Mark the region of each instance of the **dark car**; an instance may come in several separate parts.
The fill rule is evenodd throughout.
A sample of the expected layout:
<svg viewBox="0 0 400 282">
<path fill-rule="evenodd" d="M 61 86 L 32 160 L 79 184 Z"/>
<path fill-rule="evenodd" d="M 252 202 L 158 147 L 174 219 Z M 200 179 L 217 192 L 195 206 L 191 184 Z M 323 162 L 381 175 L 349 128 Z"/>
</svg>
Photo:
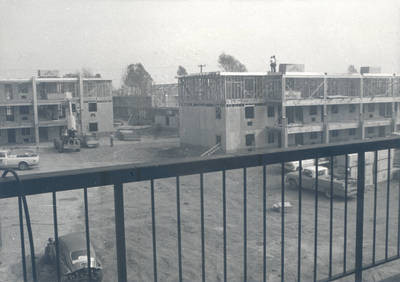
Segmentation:
<svg viewBox="0 0 400 282">
<path fill-rule="evenodd" d="M 138 133 L 138 129 L 133 126 L 120 126 L 115 133 L 115 137 L 119 140 L 132 141 L 140 141 L 141 139 L 140 135 Z"/>
<path fill-rule="evenodd" d="M 88 273 L 86 240 L 85 233 L 77 232 L 58 237 L 59 246 L 60 264 L 61 281 L 88 281 L 89 275 Z M 91 281 L 101 282 L 103 276 L 101 264 L 96 256 L 93 246 L 91 244 L 90 249 L 90 261 Z M 48 243 L 45 249 L 45 260 L 49 263 L 56 264 L 56 254 L 55 241 L 51 238 L 49 238 Z"/>
</svg>

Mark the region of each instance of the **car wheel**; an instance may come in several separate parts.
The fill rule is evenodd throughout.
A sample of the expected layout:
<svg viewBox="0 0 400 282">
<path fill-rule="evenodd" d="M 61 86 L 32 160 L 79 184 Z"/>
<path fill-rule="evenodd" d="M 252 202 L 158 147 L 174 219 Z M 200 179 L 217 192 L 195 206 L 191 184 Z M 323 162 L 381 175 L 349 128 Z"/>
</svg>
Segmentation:
<svg viewBox="0 0 400 282">
<path fill-rule="evenodd" d="M 26 162 L 20 162 L 18 166 L 19 171 L 20 170 L 24 170 L 28 169 L 29 166 L 28 165 Z"/>
<path fill-rule="evenodd" d="M 298 186 L 295 180 L 291 179 L 290 179 L 288 183 L 290 188 L 293 189 L 299 188 L 298 187 Z"/>
<path fill-rule="evenodd" d="M 330 188 L 326 189 L 324 192 L 324 196 L 325 194 L 326 198 L 330 199 L 332 197 Z"/>
</svg>

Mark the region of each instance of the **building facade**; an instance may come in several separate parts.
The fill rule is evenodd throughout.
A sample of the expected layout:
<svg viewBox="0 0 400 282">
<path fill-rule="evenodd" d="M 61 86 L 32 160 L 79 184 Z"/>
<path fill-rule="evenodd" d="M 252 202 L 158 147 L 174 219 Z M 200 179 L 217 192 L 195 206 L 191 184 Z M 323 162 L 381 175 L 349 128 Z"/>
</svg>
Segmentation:
<svg viewBox="0 0 400 282">
<path fill-rule="evenodd" d="M 154 108 L 178 108 L 179 106 L 179 99 L 178 86 L 177 82 L 172 84 L 154 84 L 152 87 L 152 104 Z"/>
<path fill-rule="evenodd" d="M 387 136 L 400 130 L 399 110 L 400 94 L 400 77 L 395 75 L 375 74 L 329 75 L 322 73 L 237 73 L 217 72 L 190 75 L 179 77 L 180 117 L 180 130 L 181 142 L 209 147 L 219 143 L 226 152 L 252 148 L 273 148 L 337 142 Z"/>
<path fill-rule="evenodd" d="M 132 95 L 130 96 L 113 96 L 113 103 L 114 119 L 117 119 L 127 121 L 132 125 L 139 125 L 152 124 L 153 120 L 152 101 L 151 96 L 138 96 Z"/>
<path fill-rule="evenodd" d="M 37 145 L 41 142 L 51 141 L 58 136 L 67 125 L 66 114 L 67 107 L 66 100 L 66 93 L 72 93 L 72 109 L 76 119 L 78 132 L 82 134 L 95 133 L 100 135 L 112 132 L 113 128 L 112 88 L 112 81 L 98 78 L 64 77 L 48 77 L 40 76 L 29 79 L 0 79 L 0 145 L 27 143 L 33 143 Z"/>
<path fill-rule="evenodd" d="M 155 124 L 164 128 L 171 128 L 177 130 L 179 129 L 179 102 L 178 83 L 172 84 L 157 84 L 153 85 L 152 90 L 152 102 L 154 114 L 154 122 Z"/>
</svg>

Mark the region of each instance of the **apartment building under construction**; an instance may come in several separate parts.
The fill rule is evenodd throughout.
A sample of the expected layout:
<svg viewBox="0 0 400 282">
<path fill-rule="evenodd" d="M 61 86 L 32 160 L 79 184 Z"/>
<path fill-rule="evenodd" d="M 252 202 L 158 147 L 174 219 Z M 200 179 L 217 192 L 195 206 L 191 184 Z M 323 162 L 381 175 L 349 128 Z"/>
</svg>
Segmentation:
<svg viewBox="0 0 400 282">
<path fill-rule="evenodd" d="M 386 136 L 400 130 L 399 110 L 400 94 L 400 77 L 396 75 L 373 73 L 337 75 L 320 73 L 294 72 L 280 73 L 250 73 L 213 72 L 188 75 L 179 77 L 180 117 L 180 130 L 181 142 L 209 147 L 219 143 L 224 151 L 234 151 L 253 148 L 286 147 L 313 144 L 329 143 Z"/>
<path fill-rule="evenodd" d="M 101 134 L 113 131 L 111 81 L 100 78 L 60 77 L 55 72 L 42 72 L 39 76 L 26 79 L 0 79 L 0 145 L 26 143 L 35 143 L 51 141 L 60 134 L 67 124 L 66 113 L 65 93 L 69 91 L 72 95 L 72 109 L 76 118 L 78 131 L 83 134 L 92 133 Z"/>
</svg>

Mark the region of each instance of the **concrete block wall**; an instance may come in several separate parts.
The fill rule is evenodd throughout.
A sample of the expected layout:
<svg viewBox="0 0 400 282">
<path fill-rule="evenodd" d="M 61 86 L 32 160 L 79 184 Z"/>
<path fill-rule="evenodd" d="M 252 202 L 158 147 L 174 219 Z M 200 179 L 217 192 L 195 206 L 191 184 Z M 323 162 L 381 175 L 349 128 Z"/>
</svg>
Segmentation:
<svg viewBox="0 0 400 282">
<path fill-rule="evenodd" d="M 359 119 L 359 110 L 360 106 L 358 104 L 354 104 L 354 112 L 350 112 L 351 107 L 349 103 L 345 105 L 335 105 L 338 109 L 338 113 L 333 113 L 332 111 L 333 105 L 328 105 L 327 108 L 327 116 L 328 122 L 352 121 L 358 121 Z"/>
<path fill-rule="evenodd" d="M 303 107 L 303 119 L 304 123 L 308 124 L 313 123 L 319 123 L 323 122 L 321 117 L 323 108 L 321 108 L 323 107 L 318 105 L 317 107 L 316 105 L 316 114 L 311 115 L 310 112 L 311 106 L 307 106 Z"/>
<path fill-rule="evenodd" d="M 226 108 L 222 106 L 221 109 L 221 119 L 216 119 L 216 106 L 182 106 L 180 109 L 179 119 L 180 127 L 180 138 L 182 144 L 190 144 L 208 147 L 213 147 L 216 143 L 216 136 L 220 134 L 222 147 L 225 151 L 227 145 L 226 140 L 225 122 L 226 118 Z"/>
<path fill-rule="evenodd" d="M 246 134 L 254 134 L 255 138 L 255 148 L 262 148 L 267 146 L 267 133 L 266 124 L 271 118 L 269 120 L 267 113 L 267 105 L 239 105 L 241 106 L 227 107 L 226 110 L 227 115 L 226 118 L 226 132 L 227 138 L 226 151 L 234 151 L 239 149 L 243 149 L 247 148 L 246 143 Z M 245 107 L 254 107 L 254 118 L 250 119 L 245 118 Z M 276 135 L 276 142 L 278 140 Z M 270 144 L 269 144 L 269 146 L 275 146 Z"/>
<path fill-rule="evenodd" d="M 103 99 L 86 99 L 83 104 L 82 114 L 83 124 L 83 129 L 85 133 L 90 133 L 89 128 L 89 123 L 93 123 L 97 122 L 98 126 L 98 131 L 96 132 L 100 134 L 114 131 L 113 122 L 113 106 L 111 100 Z M 89 112 L 89 103 L 97 103 L 97 112 Z"/>
<path fill-rule="evenodd" d="M 280 118 L 279 107 L 280 105 L 276 103 L 267 103 L 265 106 L 266 112 L 265 116 L 266 116 L 265 122 L 266 120 L 266 126 L 271 127 L 275 126 L 277 125 Z M 274 111 L 274 115 L 272 116 L 268 116 L 268 111 L 269 107 L 273 107 Z"/>
</svg>

